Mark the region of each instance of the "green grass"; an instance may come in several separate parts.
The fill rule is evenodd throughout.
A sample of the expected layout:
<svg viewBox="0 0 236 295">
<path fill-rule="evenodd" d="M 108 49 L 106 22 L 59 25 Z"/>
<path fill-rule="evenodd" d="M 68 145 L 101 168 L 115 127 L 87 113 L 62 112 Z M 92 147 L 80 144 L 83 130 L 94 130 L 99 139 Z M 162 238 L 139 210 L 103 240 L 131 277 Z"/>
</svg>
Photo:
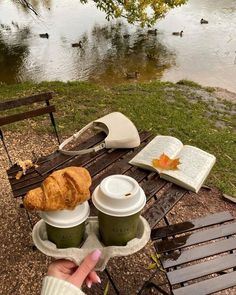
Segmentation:
<svg viewBox="0 0 236 295">
<path fill-rule="evenodd" d="M 167 82 L 157 82 L 142 84 L 128 84 L 107 88 L 100 86 L 83 82 L 45 82 L 38 84 L 27 83 L 12 85 L 0 84 L 0 101 L 12 98 L 20 97 L 43 91 L 55 91 L 55 97 L 54 103 L 57 109 L 56 119 L 60 134 L 71 135 L 75 130 L 79 130 L 87 123 L 94 119 L 104 115 L 112 111 L 120 111 L 129 117 L 135 124 L 140 129 L 152 131 L 155 134 L 171 135 L 178 138 L 185 144 L 190 144 L 196 146 L 214 154 L 217 158 L 217 162 L 207 180 L 207 185 L 216 186 L 226 193 L 236 197 L 236 167 L 235 163 L 236 159 L 235 146 L 236 146 L 235 123 L 235 115 L 227 115 L 227 120 L 223 117 L 224 124 L 223 128 L 216 127 L 216 122 L 219 121 L 219 113 L 217 109 L 212 108 L 213 102 L 209 100 L 209 102 L 203 101 L 200 96 L 212 96 L 213 92 L 203 88 L 198 85 L 186 83 L 180 85 Z M 228 111 L 236 107 L 228 102 L 222 102 Z M 47 132 L 50 130 L 46 128 L 38 132 Z M 36 127 L 41 124 L 35 124 Z M 200 88 L 201 94 L 198 93 Z"/>
<path fill-rule="evenodd" d="M 182 79 L 184 80 L 180 80 L 175 84 L 182 85 L 198 88 L 202 88 L 203 87 L 199 84 L 193 81 L 189 80 L 188 80 Z"/>
</svg>

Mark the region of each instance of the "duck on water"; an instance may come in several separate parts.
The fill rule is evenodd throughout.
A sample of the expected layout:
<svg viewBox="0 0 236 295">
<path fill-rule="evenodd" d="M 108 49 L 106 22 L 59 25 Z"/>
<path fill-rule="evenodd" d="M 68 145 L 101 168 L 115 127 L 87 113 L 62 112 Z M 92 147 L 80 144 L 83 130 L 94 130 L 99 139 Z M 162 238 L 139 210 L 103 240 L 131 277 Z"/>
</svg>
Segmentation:
<svg viewBox="0 0 236 295">
<path fill-rule="evenodd" d="M 127 72 L 126 74 L 126 78 L 129 79 L 137 79 L 140 73 L 137 71 L 133 72 Z"/>
<path fill-rule="evenodd" d="M 82 48 L 82 41 L 77 42 L 79 43 L 73 43 L 71 44 L 73 48 L 74 47 L 78 47 Z"/>
<path fill-rule="evenodd" d="M 48 39 L 49 38 L 49 34 L 47 33 L 42 33 L 44 34 L 40 34 L 38 35 L 42 38 L 47 38 Z"/>
<path fill-rule="evenodd" d="M 172 35 L 178 36 L 182 37 L 183 35 L 183 30 L 179 31 L 181 32 L 173 32 Z"/>
<path fill-rule="evenodd" d="M 201 24 L 208 24 L 208 21 L 202 18 L 200 21 Z"/>
</svg>

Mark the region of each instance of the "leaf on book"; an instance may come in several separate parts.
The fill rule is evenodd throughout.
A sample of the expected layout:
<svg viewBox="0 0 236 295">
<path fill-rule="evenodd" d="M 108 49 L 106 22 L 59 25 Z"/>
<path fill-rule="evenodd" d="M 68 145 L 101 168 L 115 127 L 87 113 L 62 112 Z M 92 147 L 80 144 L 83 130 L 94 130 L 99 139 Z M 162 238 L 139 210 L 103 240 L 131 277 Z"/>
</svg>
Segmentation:
<svg viewBox="0 0 236 295">
<path fill-rule="evenodd" d="M 159 159 L 153 159 L 152 161 L 152 165 L 156 168 L 160 169 L 161 170 L 178 170 L 178 167 L 177 167 L 180 163 L 179 158 L 173 159 L 169 158 L 164 152 L 160 157 Z"/>
</svg>

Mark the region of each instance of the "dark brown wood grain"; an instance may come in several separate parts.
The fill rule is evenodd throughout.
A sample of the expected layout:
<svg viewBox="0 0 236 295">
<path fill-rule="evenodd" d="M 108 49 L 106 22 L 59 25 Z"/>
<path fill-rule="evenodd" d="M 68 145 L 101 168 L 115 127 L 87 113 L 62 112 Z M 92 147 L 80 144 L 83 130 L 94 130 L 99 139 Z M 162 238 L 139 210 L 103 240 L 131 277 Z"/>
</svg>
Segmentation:
<svg viewBox="0 0 236 295">
<path fill-rule="evenodd" d="M 40 165 L 38 166 L 40 167 L 36 168 L 37 172 L 42 175 L 45 175 L 51 172 L 60 168 L 65 167 L 71 166 L 73 165 L 73 161 L 72 160 L 76 158 L 79 158 L 80 165 L 82 165 L 87 161 L 85 160 L 87 155 L 72 156 L 63 154 L 59 152 L 57 152 L 56 156 L 51 159 L 50 161 L 46 161 Z M 81 143 L 74 147 L 75 150 L 80 150 L 89 148 L 101 142 L 105 137 L 105 133 L 101 132 L 89 138 L 85 141 Z M 89 154 L 89 158 L 93 158 L 95 154 Z"/>
<path fill-rule="evenodd" d="M 173 290 L 173 294 L 176 295 L 186 295 L 195 294 L 202 295 L 211 294 L 217 291 L 219 291 L 235 286 L 236 278 L 236 271 L 234 271 L 226 274 L 197 283 L 175 290 Z"/>
<path fill-rule="evenodd" d="M 32 104 L 36 102 L 44 101 L 52 99 L 52 92 L 46 92 L 48 93 L 43 93 L 34 95 L 32 96 L 6 101 L 0 103 L 0 111 L 4 111 L 10 109 L 16 108 L 21 106 L 28 105 Z"/>
<path fill-rule="evenodd" d="M 38 116 L 50 113 L 55 112 L 55 106 L 52 105 L 52 106 L 45 107 L 30 111 L 17 114 L 4 117 L 0 118 L 0 126 L 6 125 L 12 123 L 23 120 Z"/>
<path fill-rule="evenodd" d="M 162 194 L 155 202 L 155 203 L 146 210 L 143 215 L 149 223 L 151 227 L 151 228 L 155 227 L 160 220 L 170 211 L 173 207 L 188 191 L 175 185 L 172 185 L 169 189 Z"/>
<path fill-rule="evenodd" d="M 178 250 L 187 247 L 202 243 L 216 239 L 226 237 L 231 235 L 236 234 L 236 221 L 235 223 L 225 224 L 222 225 L 217 227 L 211 228 L 206 229 L 201 231 L 195 232 L 191 234 L 184 235 L 166 241 L 158 242 L 155 245 L 158 252 L 159 253 L 161 253 L 178 249 Z"/>
<path fill-rule="evenodd" d="M 161 254 L 160 260 L 163 267 L 166 271 L 167 277 L 174 295 L 179 295 L 200 294 L 204 295 L 209 294 L 229 288 L 236 285 L 235 281 L 236 253 L 234 252 L 236 248 L 236 221 L 232 222 L 234 219 L 229 212 L 220 212 L 189 221 L 159 228 L 152 231 L 152 238 L 159 238 L 158 242 L 154 243 L 157 253 Z M 229 273 L 224 274 L 224 270 Z M 212 278 L 206 277 L 211 276 Z"/>
<path fill-rule="evenodd" d="M 187 282 L 187 281 L 195 279 L 211 274 L 219 272 L 235 267 L 236 261 L 236 253 L 225 255 L 214 259 L 203 262 L 198 264 L 192 265 L 172 271 L 167 274 L 169 280 L 172 285 L 179 283 Z"/>
<path fill-rule="evenodd" d="M 203 245 L 193 248 L 181 251 L 181 253 L 171 253 L 167 255 L 161 257 L 161 261 L 164 267 L 164 268 L 168 268 L 176 266 L 196 260 L 204 258 L 215 255 L 232 250 L 236 249 L 236 237 L 230 237 L 230 238 L 223 240 L 218 241 L 210 244 Z"/>
<path fill-rule="evenodd" d="M 182 223 L 179 223 L 167 226 L 157 228 L 152 230 L 151 235 L 152 240 L 160 239 L 179 234 L 193 230 L 200 229 L 208 226 L 217 224 L 222 223 L 226 221 L 230 221 L 234 219 L 232 215 L 227 211 L 228 212 L 221 212 L 213 214 L 203 217 L 191 220 L 192 221 L 186 221 Z"/>
</svg>

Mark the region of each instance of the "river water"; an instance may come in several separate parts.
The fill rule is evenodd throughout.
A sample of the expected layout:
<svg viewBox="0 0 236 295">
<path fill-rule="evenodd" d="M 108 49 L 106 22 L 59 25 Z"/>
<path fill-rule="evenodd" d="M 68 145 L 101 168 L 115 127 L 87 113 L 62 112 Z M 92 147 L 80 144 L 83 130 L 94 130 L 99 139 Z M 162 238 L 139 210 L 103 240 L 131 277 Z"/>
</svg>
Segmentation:
<svg viewBox="0 0 236 295">
<path fill-rule="evenodd" d="M 35 0 L 31 1 L 38 13 L 38 17 L 12 0 L 0 0 L 0 81 L 10 83 L 25 81 L 62 80 L 60 81 L 77 80 L 91 81 L 108 85 L 128 81 L 126 74 L 138 71 L 138 81 L 164 80 L 175 81 L 182 79 L 192 80 L 207 86 L 220 86 L 236 93 L 236 0 L 189 0 L 188 4 L 172 10 L 153 27 L 158 29 L 156 35 L 147 34 L 147 29 L 143 29 L 136 25 L 129 25 L 122 19 L 110 22 L 105 19 L 105 14 L 96 9 L 91 1 L 88 5 L 83 5 L 77 0 Z M 182 37 L 172 35 L 172 32 L 184 30 Z M 72 47 L 72 43 L 78 43 L 82 42 L 82 47 Z M 208 20 L 208 24 L 200 24 L 200 18 Z M 42 38 L 38 35 L 48 33 L 49 38 Z"/>
</svg>

